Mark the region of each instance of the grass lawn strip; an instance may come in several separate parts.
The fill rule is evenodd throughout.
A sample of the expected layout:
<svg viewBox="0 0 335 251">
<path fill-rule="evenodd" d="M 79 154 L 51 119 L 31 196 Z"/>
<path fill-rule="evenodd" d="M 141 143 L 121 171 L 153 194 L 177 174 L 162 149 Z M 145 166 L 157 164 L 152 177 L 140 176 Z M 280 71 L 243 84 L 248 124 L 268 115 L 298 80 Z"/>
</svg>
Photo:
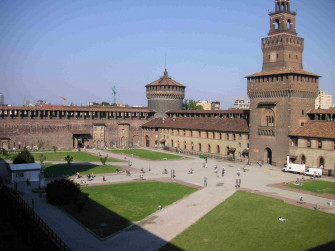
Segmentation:
<svg viewBox="0 0 335 251">
<path fill-rule="evenodd" d="M 81 152 L 46 152 L 44 153 L 32 153 L 35 159 L 35 162 L 39 163 L 39 158 L 41 154 L 42 154 L 47 157 L 45 161 L 65 161 L 64 158 L 68 155 L 72 156 L 73 158 L 73 162 L 100 162 L 100 157 L 93 155 L 89 153 Z M 112 159 L 114 158 L 109 158 L 108 157 L 107 162 L 120 162 L 123 160 Z M 7 158 L 4 159 L 10 160 L 18 154 L 16 154 L 10 153 Z"/>
<path fill-rule="evenodd" d="M 302 190 L 308 191 L 316 193 L 325 194 L 323 193 L 334 194 L 335 196 L 335 182 L 331 182 L 319 180 L 314 180 L 316 181 L 310 181 L 301 183 L 304 185 L 300 186 L 294 185 L 293 184 L 285 185 L 285 186 L 297 189 Z"/>
<path fill-rule="evenodd" d="M 72 156 L 73 158 L 73 162 L 100 162 L 100 157 L 88 153 L 82 152 L 57 152 L 55 153 L 43 153 L 44 156 L 46 156 L 46 161 L 65 161 L 64 158 L 68 155 Z M 39 161 L 39 156 L 42 154 L 38 153 L 33 153 L 33 155 L 35 159 L 36 162 Z M 110 158 L 109 159 L 108 157 L 107 162 L 119 162 L 121 161 L 116 159 Z"/>
<path fill-rule="evenodd" d="M 45 164 L 44 174 L 46 178 L 57 177 L 67 175 L 71 176 L 77 174 L 75 173 L 79 171 L 80 175 L 87 175 L 93 173 L 94 174 L 115 173 L 117 169 L 121 171 L 124 170 L 120 167 L 109 165 L 105 165 L 83 164 L 70 164 L 72 165 L 64 164 Z"/>
<path fill-rule="evenodd" d="M 183 250 L 287 250 L 307 250 L 331 242 L 335 240 L 335 215 L 325 213 L 318 211 L 314 211 L 284 203 L 283 201 L 250 193 L 239 191 L 218 206 L 181 234 L 171 241 L 171 245 L 163 246 L 162 250 L 174 250 L 173 245 Z M 283 223 L 278 220 L 279 216 L 290 220 Z"/>
<path fill-rule="evenodd" d="M 117 184 L 99 186 L 81 187 L 83 193 L 87 195 L 89 199 L 82 212 L 79 214 L 75 207 L 65 207 L 65 210 L 84 225 L 99 235 L 99 229 L 101 224 L 106 224 L 104 236 L 107 236 L 120 230 L 127 226 L 130 221 L 137 221 L 141 220 L 155 212 L 159 203 L 164 207 L 196 191 L 197 189 L 174 183 L 165 183 L 154 181 L 149 181 L 145 182 L 140 182 Z"/>
<path fill-rule="evenodd" d="M 146 159 L 155 160 L 161 160 L 165 158 L 168 159 L 180 159 L 185 157 L 183 156 L 176 155 L 164 153 L 151 151 L 142 149 L 130 149 L 128 150 L 110 150 L 111 152 L 120 154 L 123 153 L 128 155 L 132 154 L 135 156 Z"/>
</svg>

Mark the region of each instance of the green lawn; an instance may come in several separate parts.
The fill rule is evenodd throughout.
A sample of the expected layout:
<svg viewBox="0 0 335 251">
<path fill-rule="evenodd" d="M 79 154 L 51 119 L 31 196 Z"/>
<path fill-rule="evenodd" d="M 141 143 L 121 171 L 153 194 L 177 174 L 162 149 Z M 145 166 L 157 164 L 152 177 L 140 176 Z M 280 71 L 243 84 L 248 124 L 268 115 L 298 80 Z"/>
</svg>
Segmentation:
<svg viewBox="0 0 335 251">
<path fill-rule="evenodd" d="M 117 167 L 109 165 L 105 165 L 83 164 L 71 164 L 70 166 L 67 164 L 46 164 L 44 169 L 45 175 L 46 178 L 53 177 L 57 177 L 67 175 L 71 175 L 69 176 L 75 175 L 77 171 L 78 172 L 82 175 L 87 175 L 92 173 L 93 172 L 95 174 L 114 173 L 118 168 L 121 172 L 122 168 L 121 167 Z"/>
<path fill-rule="evenodd" d="M 294 185 L 293 184 L 285 185 L 288 187 L 309 191 L 317 193 L 322 193 L 335 194 L 335 182 L 331 182 L 319 180 L 314 180 L 316 181 L 309 181 L 301 183 L 304 185 L 300 186 Z"/>
<path fill-rule="evenodd" d="M 39 158 L 41 154 L 42 154 L 46 157 L 46 161 L 64 161 L 65 163 L 64 157 L 70 154 L 73 158 L 73 162 L 100 162 L 100 157 L 88 153 L 82 152 L 43 152 L 45 153 L 32 153 L 35 159 L 35 162 L 39 162 Z M 112 159 L 114 158 L 109 158 L 108 157 L 107 162 L 119 162 L 123 160 Z M 10 153 L 8 157 L 6 159 L 10 160 L 11 159 L 17 155 L 17 154 Z"/>
<path fill-rule="evenodd" d="M 158 152 L 148 151 L 150 150 L 138 149 L 131 149 L 127 150 L 109 150 L 112 152 L 120 154 L 122 153 L 130 155 L 131 154 L 138 157 L 153 160 L 162 160 L 163 158 L 170 159 L 180 159 L 184 157 L 182 156 L 176 155 Z"/>
<path fill-rule="evenodd" d="M 97 233 L 99 233 L 99 226 L 104 223 L 108 225 L 104 234 L 105 236 L 120 230 L 129 224 L 130 221 L 138 221 L 148 216 L 156 211 L 159 203 L 164 207 L 196 191 L 196 189 L 175 183 L 165 183 L 153 181 L 147 181 L 145 182 L 137 182 L 99 186 L 82 187 L 82 192 L 87 195 L 89 199 L 82 212 L 78 213 L 75 208 L 67 207 L 66 211 L 88 228 Z"/>
<path fill-rule="evenodd" d="M 100 157 L 88 153 L 82 152 L 56 152 L 54 153 L 43 153 L 46 157 L 46 161 L 64 161 L 65 156 L 69 155 L 73 157 L 73 162 L 100 162 Z M 42 154 L 33 153 L 33 155 L 35 159 L 35 161 L 39 161 L 39 156 Z M 116 159 L 110 158 L 109 159 L 108 157 L 107 162 L 119 162 L 121 161 Z"/>
<path fill-rule="evenodd" d="M 161 249 L 164 250 L 204 250 L 289 250 L 306 250 L 326 244 L 335 241 L 335 215 L 325 213 L 287 204 L 280 200 L 249 193 L 239 191 L 218 206 L 181 234 L 171 241 L 171 243 Z M 290 220 L 287 222 L 280 222 L 278 219 L 280 216 Z"/>
</svg>

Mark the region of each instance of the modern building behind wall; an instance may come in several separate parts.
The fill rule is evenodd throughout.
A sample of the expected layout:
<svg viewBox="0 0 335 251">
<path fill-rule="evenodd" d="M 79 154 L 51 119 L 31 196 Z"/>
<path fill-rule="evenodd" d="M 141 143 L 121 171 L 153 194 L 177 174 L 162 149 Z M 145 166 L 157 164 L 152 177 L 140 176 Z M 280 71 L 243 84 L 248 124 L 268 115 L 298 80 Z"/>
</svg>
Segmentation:
<svg viewBox="0 0 335 251">
<path fill-rule="evenodd" d="M 332 95 L 327 93 L 320 90 L 319 90 L 317 98 L 315 100 L 315 109 L 328 109 L 332 107 Z"/>
<path fill-rule="evenodd" d="M 198 106 L 202 106 L 204 110 L 220 110 L 220 103 L 219 101 L 215 101 L 208 100 L 204 101 L 199 101 L 195 104 Z"/>
</svg>

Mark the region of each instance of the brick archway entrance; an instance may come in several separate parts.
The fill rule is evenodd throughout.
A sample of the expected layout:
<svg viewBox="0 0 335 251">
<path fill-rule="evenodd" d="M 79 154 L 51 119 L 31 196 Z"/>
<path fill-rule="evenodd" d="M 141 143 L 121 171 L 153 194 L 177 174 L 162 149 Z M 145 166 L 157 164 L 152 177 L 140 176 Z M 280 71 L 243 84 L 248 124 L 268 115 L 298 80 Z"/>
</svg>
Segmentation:
<svg viewBox="0 0 335 251">
<path fill-rule="evenodd" d="M 270 148 L 266 148 L 264 151 L 264 163 L 267 163 L 271 165 L 272 163 L 272 150 Z"/>
</svg>

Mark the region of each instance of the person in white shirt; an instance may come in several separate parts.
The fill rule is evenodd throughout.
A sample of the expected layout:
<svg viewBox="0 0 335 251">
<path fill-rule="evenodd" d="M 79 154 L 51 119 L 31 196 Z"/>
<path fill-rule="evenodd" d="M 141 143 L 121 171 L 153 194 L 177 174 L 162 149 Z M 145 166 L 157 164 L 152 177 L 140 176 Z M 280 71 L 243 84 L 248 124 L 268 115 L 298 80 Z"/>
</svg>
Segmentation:
<svg viewBox="0 0 335 251">
<path fill-rule="evenodd" d="M 284 219 L 281 217 L 279 217 L 278 220 L 282 222 L 284 222 L 288 221 L 288 219 Z"/>
</svg>

